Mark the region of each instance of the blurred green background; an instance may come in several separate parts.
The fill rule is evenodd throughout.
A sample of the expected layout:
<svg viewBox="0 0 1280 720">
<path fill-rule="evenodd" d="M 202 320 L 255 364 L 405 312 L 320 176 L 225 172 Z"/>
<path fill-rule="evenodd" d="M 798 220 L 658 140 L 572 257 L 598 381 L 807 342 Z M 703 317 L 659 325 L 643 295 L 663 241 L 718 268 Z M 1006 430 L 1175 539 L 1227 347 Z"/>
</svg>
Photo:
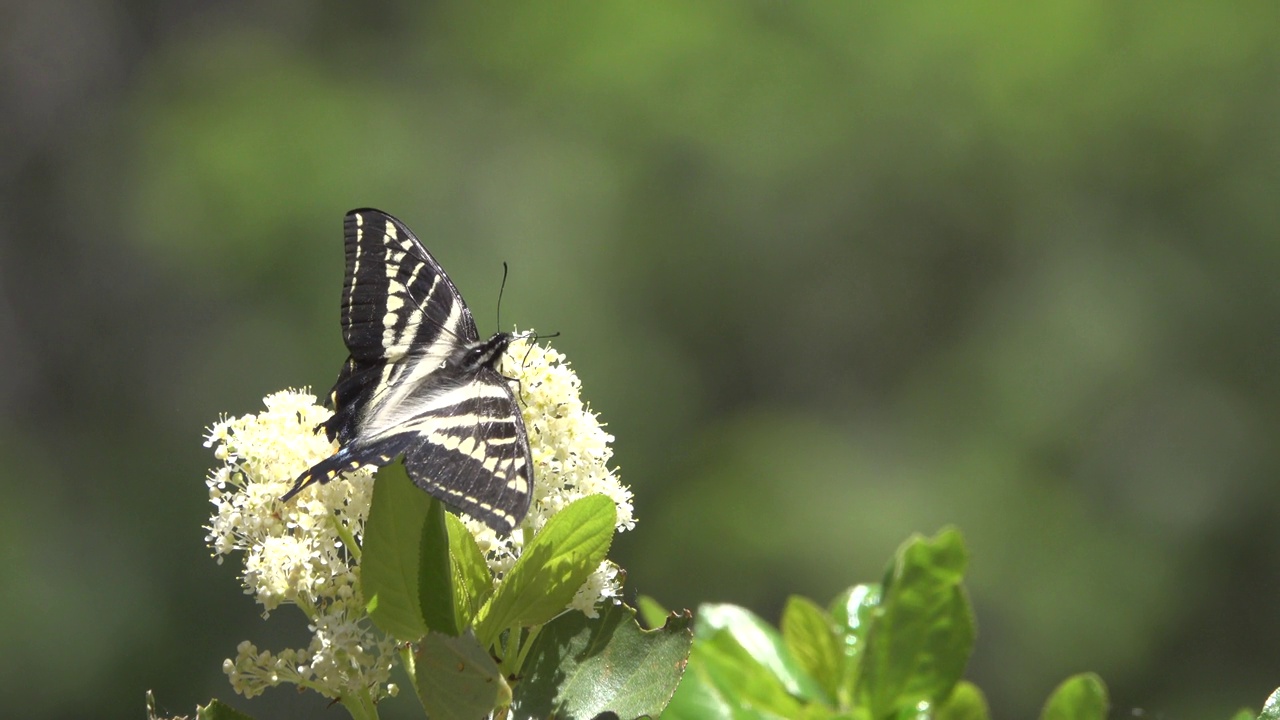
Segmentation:
<svg viewBox="0 0 1280 720">
<path fill-rule="evenodd" d="M 1067 673 L 1096 669 L 1111 685 L 1118 716 L 1221 717 L 1280 686 L 1280 483 L 1277 315 L 1280 311 L 1280 7 L 1275 2 L 1118 4 L 671 2 L 533 4 L 10 0 L 0 12 L 0 474 L 6 499 L 0 506 L 0 695 L 13 718 L 139 717 L 148 687 L 172 713 L 216 695 L 262 717 L 345 714 L 285 688 L 249 703 L 233 695 L 219 667 L 243 638 L 276 648 L 303 641 L 305 630 L 287 609 L 264 625 L 230 565 L 216 566 L 203 542 L 209 455 L 201 432 L 221 414 L 257 412 L 262 395 L 292 385 L 327 391 L 345 354 L 338 330 L 343 213 L 357 206 L 380 206 L 413 226 L 462 288 L 484 333 L 494 332 L 502 260 L 510 264 L 501 323 L 553 333 L 583 379 L 585 395 L 616 436 L 616 460 L 635 493 L 639 525 L 614 547 L 632 588 L 676 607 L 731 600 L 774 620 L 789 592 L 826 600 L 852 582 L 877 580 L 892 549 L 910 533 L 958 524 L 973 548 L 970 586 L 981 633 L 968 675 L 987 690 L 998 718 L 1028 717 Z"/>
</svg>

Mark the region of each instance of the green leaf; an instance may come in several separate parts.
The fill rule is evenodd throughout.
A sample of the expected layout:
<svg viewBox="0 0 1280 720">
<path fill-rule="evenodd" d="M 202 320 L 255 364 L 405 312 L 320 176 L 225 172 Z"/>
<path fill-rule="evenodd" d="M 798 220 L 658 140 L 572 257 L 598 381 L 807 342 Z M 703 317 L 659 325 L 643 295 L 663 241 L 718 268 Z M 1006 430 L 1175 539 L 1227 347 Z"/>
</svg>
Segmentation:
<svg viewBox="0 0 1280 720">
<path fill-rule="evenodd" d="M 644 624 L 650 628 L 658 628 L 663 626 L 666 622 L 669 611 L 655 599 L 646 595 L 639 595 L 637 599 L 637 603 L 639 615 Z"/>
<path fill-rule="evenodd" d="M 901 547 L 887 573 L 883 598 L 867 630 L 864 654 L 860 660 L 856 688 L 858 704 L 865 705 L 874 717 L 887 717 L 924 703 L 934 704 L 946 698 L 961 677 L 973 644 L 975 632 L 971 609 L 960 582 L 967 563 L 967 553 L 959 532 L 948 528 L 932 539 L 913 537 Z"/>
<path fill-rule="evenodd" d="M 368 518 L 365 525 L 361 559 L 361 581 L 370 617 L 380 629 L 401 641 L 416 641 L 428 632 L 419 597 L 420 547 L 423 527 L 433 499 L 410 481 L 401 464 L 397 463 L 378 470 Z"/>
<path fill-rule="evenodd" d="M 1272 720 L 1272 718 L 1260 716 L 1247 708 L 1241 708 L 1236 714 L 1232 716 L 1231 720 Z"/>
<path fill-rule="evenodd" d="M 493 577 L 475 538 L 461 521 L 451 513 L 446 514 L 457 626 L 460 631 L 468 628 L 484 603 L 493 593 Z"/>
<path fill-rule="evenodd" d="M 1106 720 L 1109 705 L 1106 686 L 1096 674 L 1086 673 L 1071 677 L 1058 686 L 1047 701 L 1041 714 L 1041 720 Z"/>
<path fill-rule="evenodd" d="M 756 662 L 765 667 L 778 679 L 790 694 L 804 700 L 819 701 L 830 704 L 832 700 L 826 693 L 821 685 L 792 654 L 782 637 L 773 627 L 753 613 L 741 607 L 727 604 L 705 604 L 699 607 L 695 632 L 700 637 L 723 630 Z"/>
<path fill-rule="evenodd" d="M 418 585 L 421 616 L 429 629 L 449 635 L 455 636 L 459 634 L 458 612 L 453 591 L 454 577 L 450 555 L 450 537 L 445 519 L 446 513 L 442 503 L 428 495 L 430 502 L 428 512 L 421 529 L 420 538 Z"/>
<path fill-rule="evenodd" d="M 989 720 L 989 708 L 983 693 L 973 684 L 962 680 L 955 688 L 948 699 L 940 706 L 936 710 L 932 716 L 933 720 Z"/>
<path fill-rule="evenodd" d="M 196 720 L 252 720 L 252 716 L 246 714 L 216 699 L 211 701 L 208 705 L 201 707 L 197 707 Z"/>
<path fill-rule="evenodd" d="M 723 629 L 705 634 L 697 633 L 684 677 L 662 717 L 666 720 L 767 720 L 799 717 L 804 708 L 802 702 L 791 694 L 778 676 L 769 668 L 758 662 L 735 639 L 730 631 Z"/>
<path fill-rule="evenodd" d="M 471 720 L 487 716 L 496 709 L 508 706 L 511 701 L 511 690 L 495 662 L 470 632 L 454 637 L 430 631 L 422 640 L 415 651 L 412 673 L 415 689 L 426 713 L 433 720 Z"/>
<path fill-rule="evenodd" d="M 734 605 L 708 605 L 698 608 L 694 646 L 685 678 L 663 718 L 772 718 L 825 717 L 831 714 L 823 705 L 825 694 L 820 686 L 793 657 L 777 631 L 749 611 Z M 809 708 L 804 705 L 806 701 L 819 701 Z"/>
<path fill-rule="evenodd" d="M 801 668 L 819 684 L 825 693 L 827 702 L 831 703 L 837 697 L 843 668 L 844 654 L 843 634 L 829 614 L 810 600 L 799 596 L 790 596 L 782 616 L 780 627 L 784 643 Z"/>
<path fill-rule="evenodd" d="M 769 670 L 793 696 L 807 700 L 829 701 L 821 686 L 817 682 L 792 655 L 778 632 L 766 622 L 746 609 L 728 604 L 705 604 L 699 607 L 695 632 L 699 639 L 723 630 L 735 645 L 743 649 L 751 659 Z"/>
<path fill-rule="evenodd" d="M 832 601 L 830 614 L 840 630 L 843 647 L 843 658 L 840 684 L 837 694 L 839 705 L 844 708 L 852 705 L 859 673 L 860 662 L 866 646 L 866 635 L 883 597 L 882 589 L 879 584 L 863 584 L 849 588 Z"/>
<path fill-rule="evenodd" d="M 657 717 L 668 704 L 683 674 L 693 638 L 690 616 L 675 616 L 660 629 L 648 631 L 641 629 L 635 618 L 635 610 L 624 605 L 609 605 L 601 610 L 600 618 L 590 619 L 577 612 L 566 613 L 546 625 L 535 640 L 522 670 L 523 678 L 516 691 L 513 706 L 515 717 L 550 718 L 591 718 L 606 712 L 614 713 L 623 720 L 645 716 Z"/>
<path fill-rule="evenodd" d="M 1257 720 L 1280 720 L 1280 689 L 1276 689 L 1268 698 L 1264 704 L 1262 711 Z"/>
<path fill-rule="evenodd" d="M 490 601 L 481 611 L 477 626 L 477 636 L 485 647 L 491 646 L 500 633 L 507 628 L 545 624 L 565 610 L 580 587 L 605 558 L 613 536 L 616 519 L 616 507 L 611 499 L 602 495 L 592 495 L 575 501 L 558 512 L 524 548 L 520 557 L 499 585 Z"/>
</svg>

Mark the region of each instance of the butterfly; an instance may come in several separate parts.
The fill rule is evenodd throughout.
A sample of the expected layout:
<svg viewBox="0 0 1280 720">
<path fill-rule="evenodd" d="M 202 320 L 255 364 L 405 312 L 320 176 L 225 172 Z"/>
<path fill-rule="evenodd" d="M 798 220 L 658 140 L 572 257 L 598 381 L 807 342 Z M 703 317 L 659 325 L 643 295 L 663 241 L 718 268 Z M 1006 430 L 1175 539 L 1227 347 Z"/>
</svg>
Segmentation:
<svg viewBox="0 0 1280 720">
<path fill-rule="evenodd" d="M 302 473 L 282 499 L 286 501 L 312 483 L 323 483 L 363 465 L 384 466 L 402 455 L 408 476 L 424 491 L 502 534 L 509 534 L 527 513 L 531 499 L 532 461 L 525 425 L 509 380 L 496 370 L 498 362 L 515 336 L 501 332 L 481 341 L 473 316 L 450 278 L 408 227 L 392 216 L 373 208 L 349 211 L 344 221 L 346 268 L 341 308 L 342 333 L 349 355 L 329 396 L 335 414 L 320 426 L 340 449 Z"/>
</svg>

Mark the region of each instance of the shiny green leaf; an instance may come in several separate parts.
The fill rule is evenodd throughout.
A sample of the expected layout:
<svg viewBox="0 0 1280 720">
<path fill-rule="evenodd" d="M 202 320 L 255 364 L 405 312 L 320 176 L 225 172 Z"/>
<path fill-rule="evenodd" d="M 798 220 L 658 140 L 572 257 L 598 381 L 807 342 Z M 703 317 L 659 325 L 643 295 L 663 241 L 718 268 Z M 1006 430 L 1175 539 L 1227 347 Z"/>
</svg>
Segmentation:
<svg viewBox="0 0 1280 720">
<path fill-rule="evenodd" d="M 1261 713 L 1258 717 L 1258 720 L 1280 720 L 1280 689 L 1276 689 L 1268 698 L 1265 702 Z"/>
<path fill-rule="evenodd" d="M 695 631 L 699 639 L 714 637 L 722 650 L 733 655 L 739 649 L 753 662 L 767 668 L 791 695 L 809 701 L 829 701 L 821 686 L 793 656 L 779 633 L 770 625 L 746 609 L 728 604 L 705 604 L 699 607 Z"/>
<path fill-rule="evenodd" d="M 988 706 L 985 697 L 978 687 L 966 681 L 961 681 L 956 686 L 949 697 L 937 708 L 933 715 L 933 720 L 989 720 L 990 716 Z"/>
<path fill-rule="evenodd" d="M 558 512 L 524 548 L 520 557 L 499 585 L 490 601 L 481 611 L 476 633 L 485 647 L 489 647 L 503 630 L 514 627 L 539 625 L 547 622 L 565 610 L 580 587 L 605 558 L 613 536 L 616 519 L 616 507 L 611 499 L 602 495 L 592 495 L 575 501 Z"/>
<path fill-rule="evenodd" d="M 975 632 L 971 609 L 960 583 L 967 563 L 967 553 L 959 533 L 954 530 L 945 530 L 932 539 L 913 537 L 899 549 L 886 577 L 883 598 L 867 630 L 864 656 L 860 659 L 855 698 L 876 717 L 884 717 L 946 698 L 961 676 L 972 648 Z"/>
<path fill-rule="evenodd" d="M 803 703 L 791 694 L 778 676 L 769 668 L 758 662 L 739 644 L 728 630 L 723 629 L 699 635 L 695 640 L 684 677 L 663 716 L 664 720 L 749 720 L 797 717 L 803 711 Z"/>
<path fill-rule="evenodd" d="M 450 512 L 446 516 L 457 626 L 459 630 L 467 629 L 484 603 L 493 593 L 493 577 L 475 538 L 462 522 Z"/>
<path fill-rule="evenodd" d="M 785 645 L 802 669 L 819 684 L 825 693 L 825 701 L 831 705 L 837 697 L 844 663 L 844 634 L 829 614 L 807 598 L 792 596 L 788 600 L 783 612 L 780 628 Z"/>
<path fill-rule="evenodd" d="M 840 707 L 848 707 L 853 703 L 860 663 L 866 644 L 867 630 L 875 616 L 883 595 L 881 586 L 877 584 L 864 584 L 850 587 L 832 601 L 830 614 L 838 627 L 843 644 L 843 656 L 841 676 L 837 697 Z"/>
<path fill-rule="evenodd" d="M 1040 716 L 1041 720 L 1106 720 L 1109 706 L 1109 702 L 1105 685 L 1096 674 L 1086 673 L 1071 677 L 1058 686 L 1047 701 Z"/>
</svg>

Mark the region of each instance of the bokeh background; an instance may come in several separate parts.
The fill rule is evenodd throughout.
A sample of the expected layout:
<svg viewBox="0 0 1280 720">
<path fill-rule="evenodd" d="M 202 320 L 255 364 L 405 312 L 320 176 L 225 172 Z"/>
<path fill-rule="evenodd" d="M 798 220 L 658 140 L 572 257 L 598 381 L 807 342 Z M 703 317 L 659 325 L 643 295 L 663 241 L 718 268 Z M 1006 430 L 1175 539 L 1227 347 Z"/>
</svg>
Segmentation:
<svg viewBox="0 0 1280 720">
<path fill-rule="evenodd" d="M 998 718 L 1028 717 L 1066 674 L 1096 669 L 1112 686 L 1117 716 L 1221 717 L 1280 686 L 1279 314 L 1280 310 L 1280 7 L 1273 2 L 1007 3 L 574 2 L 538 4 L 8 0 L 0 12 L 0 320 L 0 695 L 13 718 L 139 717 L 146 688 L 172 713 L 216 695 L 262 717 L 345 715 L 284 688 L 250 703 L 233 695 L 219 667 L 241 639 L 284 648 L 306 634 L 286 610 L 264 625 L 230 565 L 216 566 L 204 545 L 206 426 L 221 415 L 258 411 L 263 394 L 294 385 L 328 390 L 344 354 L 338 330 L 342 215 L 353 206 L 383 207 L 413 226 L 462 287 L 484 333 L 494 331 L 502 260 L 510 265 L 501 325 L 555 332 L 616 439 L 616 460 L 637 496 L 638 527 L 615 543 L 631 587 L 676 607 L 731 600 L 774 620 L 789 592 L 826 600 L 851 583 L 877 580 L 891 551 L 910 534 L 958 524 L 972 545 L 971 589 L 981 632 L 968 675 L 987 691 Z"/>
</svg>

